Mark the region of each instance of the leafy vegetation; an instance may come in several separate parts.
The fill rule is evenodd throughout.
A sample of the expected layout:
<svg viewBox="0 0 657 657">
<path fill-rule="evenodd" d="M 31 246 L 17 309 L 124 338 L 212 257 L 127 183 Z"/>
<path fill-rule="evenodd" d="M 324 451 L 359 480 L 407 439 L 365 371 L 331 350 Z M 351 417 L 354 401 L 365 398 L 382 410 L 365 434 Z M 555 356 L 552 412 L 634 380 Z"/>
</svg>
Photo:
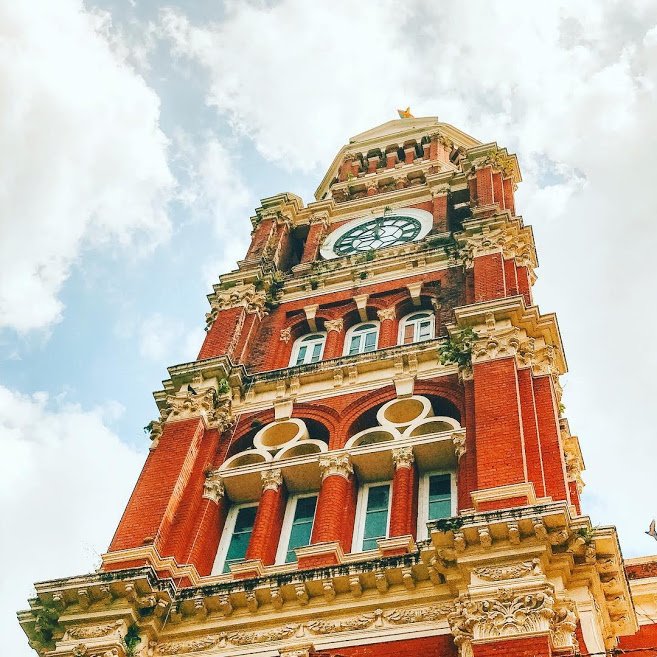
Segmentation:
<svg viewBox="0 0 657 657">
<path fill-rule="evenodd" d="M 440 361 L 444 365 L 456 363 L 460 368 L 466 368 L 471 366 L 472 356 L 472 350 L 474 343 L 479 336 L 469 327 L 463 329 L 457 334 L 451 336 L 449 340 L 438 346 Z"/>
<path fill-rule="evenodd" d="M 123 639 L 126 651 L 126 657 L 136 657 L 137 652 L 137 648 L 141 642 L 138 629 L 136 625 L 132 625 L 128 630 L 125 635 Z"/>
</svg>

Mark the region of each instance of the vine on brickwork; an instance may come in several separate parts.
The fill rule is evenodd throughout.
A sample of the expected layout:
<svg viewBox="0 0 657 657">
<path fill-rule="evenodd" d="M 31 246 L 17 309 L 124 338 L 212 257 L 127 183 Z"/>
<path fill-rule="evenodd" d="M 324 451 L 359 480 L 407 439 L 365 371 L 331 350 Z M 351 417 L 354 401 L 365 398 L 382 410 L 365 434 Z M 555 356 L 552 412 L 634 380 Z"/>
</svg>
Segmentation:
<svg viewBox="0 0 657 657">
<path fill-rule="evenodd" d="M 474 343 L 479 337 L 475 331 L 469 327 L 466 327 L 457 334 L 451 336 L 449 340 L 439 345 L 438 349 L 441 364 L 445 365 L 450 364 L 456 364 L 461 368 L 467 368 L 471 367 L 472 357 L 472 352 Z"/>
</svg>

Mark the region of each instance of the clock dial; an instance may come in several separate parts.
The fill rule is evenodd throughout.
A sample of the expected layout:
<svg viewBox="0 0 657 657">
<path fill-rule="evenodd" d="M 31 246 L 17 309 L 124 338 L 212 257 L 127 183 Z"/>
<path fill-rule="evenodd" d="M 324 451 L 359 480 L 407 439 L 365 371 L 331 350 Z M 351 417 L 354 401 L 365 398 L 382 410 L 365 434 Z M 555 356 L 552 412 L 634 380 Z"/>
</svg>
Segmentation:
<svg viewBox="0 0 657 657">
<path fill-rule="evenodd" d="M 415 217 L 399 215 L 387 215 L 363 222 L 341 235 L 334 245 L 333 250 L 336 255 L 340 256 L 352 253 L 368 251 L 413 241 L 417 238 L 423 228 L 421 222 Z"/>
</svg>

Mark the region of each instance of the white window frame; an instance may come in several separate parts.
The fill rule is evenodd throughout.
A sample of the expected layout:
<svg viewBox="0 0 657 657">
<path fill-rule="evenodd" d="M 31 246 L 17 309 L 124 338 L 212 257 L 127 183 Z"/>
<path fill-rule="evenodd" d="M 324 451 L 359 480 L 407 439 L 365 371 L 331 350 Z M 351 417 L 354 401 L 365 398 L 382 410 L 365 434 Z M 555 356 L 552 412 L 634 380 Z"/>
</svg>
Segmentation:
<svg viewBox="0 0 657 657">
<path fill-rule="evenodd" d="M 222 575 L 227 554 L 234 531 L 238 514 L 241 509 L 251 507 L 257 507 L 259 502 L 232 505 L 227 514 L 217 552 L 211 573 L 213 575 Z"/>
<path fill-rule="evenodd" d="M 326 343 L 327 333 L 319 331 L 306 334 L 298 338 L 294 342 L 289 363 L 289 367 L 297 366 L 296 363 L 300 349 L 304 345 L 304 339 L 316 335 L 322 337 L 320 356 L 318 362 L 322 360 Z M 314 341 L 309 341 L 305 343 L 307 345 L 315 345 L 319 340 Z M 309 360 L 308 363 L 302 363 L 298 366 L 305 364 L 310 364 Z"/>
<path fill-rule="evenodd" d="M 310 492 L 292 496 L 288 498 L 284 515 L 279 542 L 276 555 L 275 564 L 282 565 L 286 563 L 285 559 L 287 555 L 293 522 L 298 500 L 311 497 L 315 497 L 319 502 L 319 492 Z M 316 503 L 315 512 L 311 528 L 311 537 L 314 526 L 317 510 L 317 505 Z"/>
<path fill-rule="evenodd" d="M 389 498 L 387 519 L 386 526 L 386 537 L 389 537 L 390 529 L 390 522 L 392 502 L 392 480 L 386 481 L 379 481 L 364 483 L 359 488 L 356 509 L 354 527 L 354 533 L 352 543 L 352 553 L 363 552 L 363 545 L 367 503 L 370 488 L 387 484 L 389 487 Z"/>
<path fill-rule="evenodd" d="M 435 313 L 425 310 L 417 310 L 408 314 L 400 320 L 398 338 L 398 343 L 399 345 L 416 343 L 420 341 L 417 336 L 419 320 L 414 320 L 415 327 L 414 328 L 414 339 L 412 343 L 405 343 L 404 341 L 405 329 L 408 322 L 407 320 L 414 315 L 423 314 L 430 319 L 431 325 L 431 336 L 425 340 L 427 340 L 435 338 Z"/>
<path fill-rule="evenodd" d="M 450 470 L 437 470 L 420 474 L 418 489 L 418 514 L 416 535 L 418 540 L 423 540 L 428 538 L 428 532 L 427 527 L 429 508 L 429 477 L 437 475 L 449 475 L 451 484 L 450 490 L 451 516 L 456 516 L 457 512 L 457 481 L 455 472 Z"/>
<path fill-rule="evenodd" d="M 367 321 L 365 322 L 361 322 L 349 328 L 345 335 L 345 338 L 343 350 L 343 355 L 345 356 L 349 355 L 349 347 L 353 333 L 357 331 L 361 327 L 365 325 L 373 325 L 376 329 L 376 344 L 375 349 L 370 352 L 359 351 L 358 354 L 367 353 L 371 353 L 379 349 L 380 327 L 380 321 Z"/>
</svg>

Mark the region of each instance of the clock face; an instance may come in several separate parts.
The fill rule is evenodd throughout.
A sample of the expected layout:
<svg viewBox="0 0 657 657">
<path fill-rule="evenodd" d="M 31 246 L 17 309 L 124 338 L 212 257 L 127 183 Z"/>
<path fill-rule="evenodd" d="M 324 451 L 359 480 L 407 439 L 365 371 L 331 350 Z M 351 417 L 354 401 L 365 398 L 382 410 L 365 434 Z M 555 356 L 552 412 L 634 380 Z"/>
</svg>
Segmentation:
<svg viewBox="0 0 657 657">
<path fill-rule="evenodd" d="M 320 252 L 323 258 L 334 258 L 357 253 L 362 253 L 419 240 L 426 236 L 430 231 L 433 225 L 433 217 L 431 213 L 415 208 L 402 208 L 374 217 L 370 216 L 358 218 L 341 225 L 329 234 L 322 245 Z"/>
<path fill-rule="evenodd" d="M 412 241 L 418 237 L 422 227 L 420 221 L 410 216 L 396 215 L 385 215 L 365 222 L 347 231 L 335 243 L 333 249 L 336 255 L 341 256 L 356 252 L 368 251 Z"/>
</svg>

